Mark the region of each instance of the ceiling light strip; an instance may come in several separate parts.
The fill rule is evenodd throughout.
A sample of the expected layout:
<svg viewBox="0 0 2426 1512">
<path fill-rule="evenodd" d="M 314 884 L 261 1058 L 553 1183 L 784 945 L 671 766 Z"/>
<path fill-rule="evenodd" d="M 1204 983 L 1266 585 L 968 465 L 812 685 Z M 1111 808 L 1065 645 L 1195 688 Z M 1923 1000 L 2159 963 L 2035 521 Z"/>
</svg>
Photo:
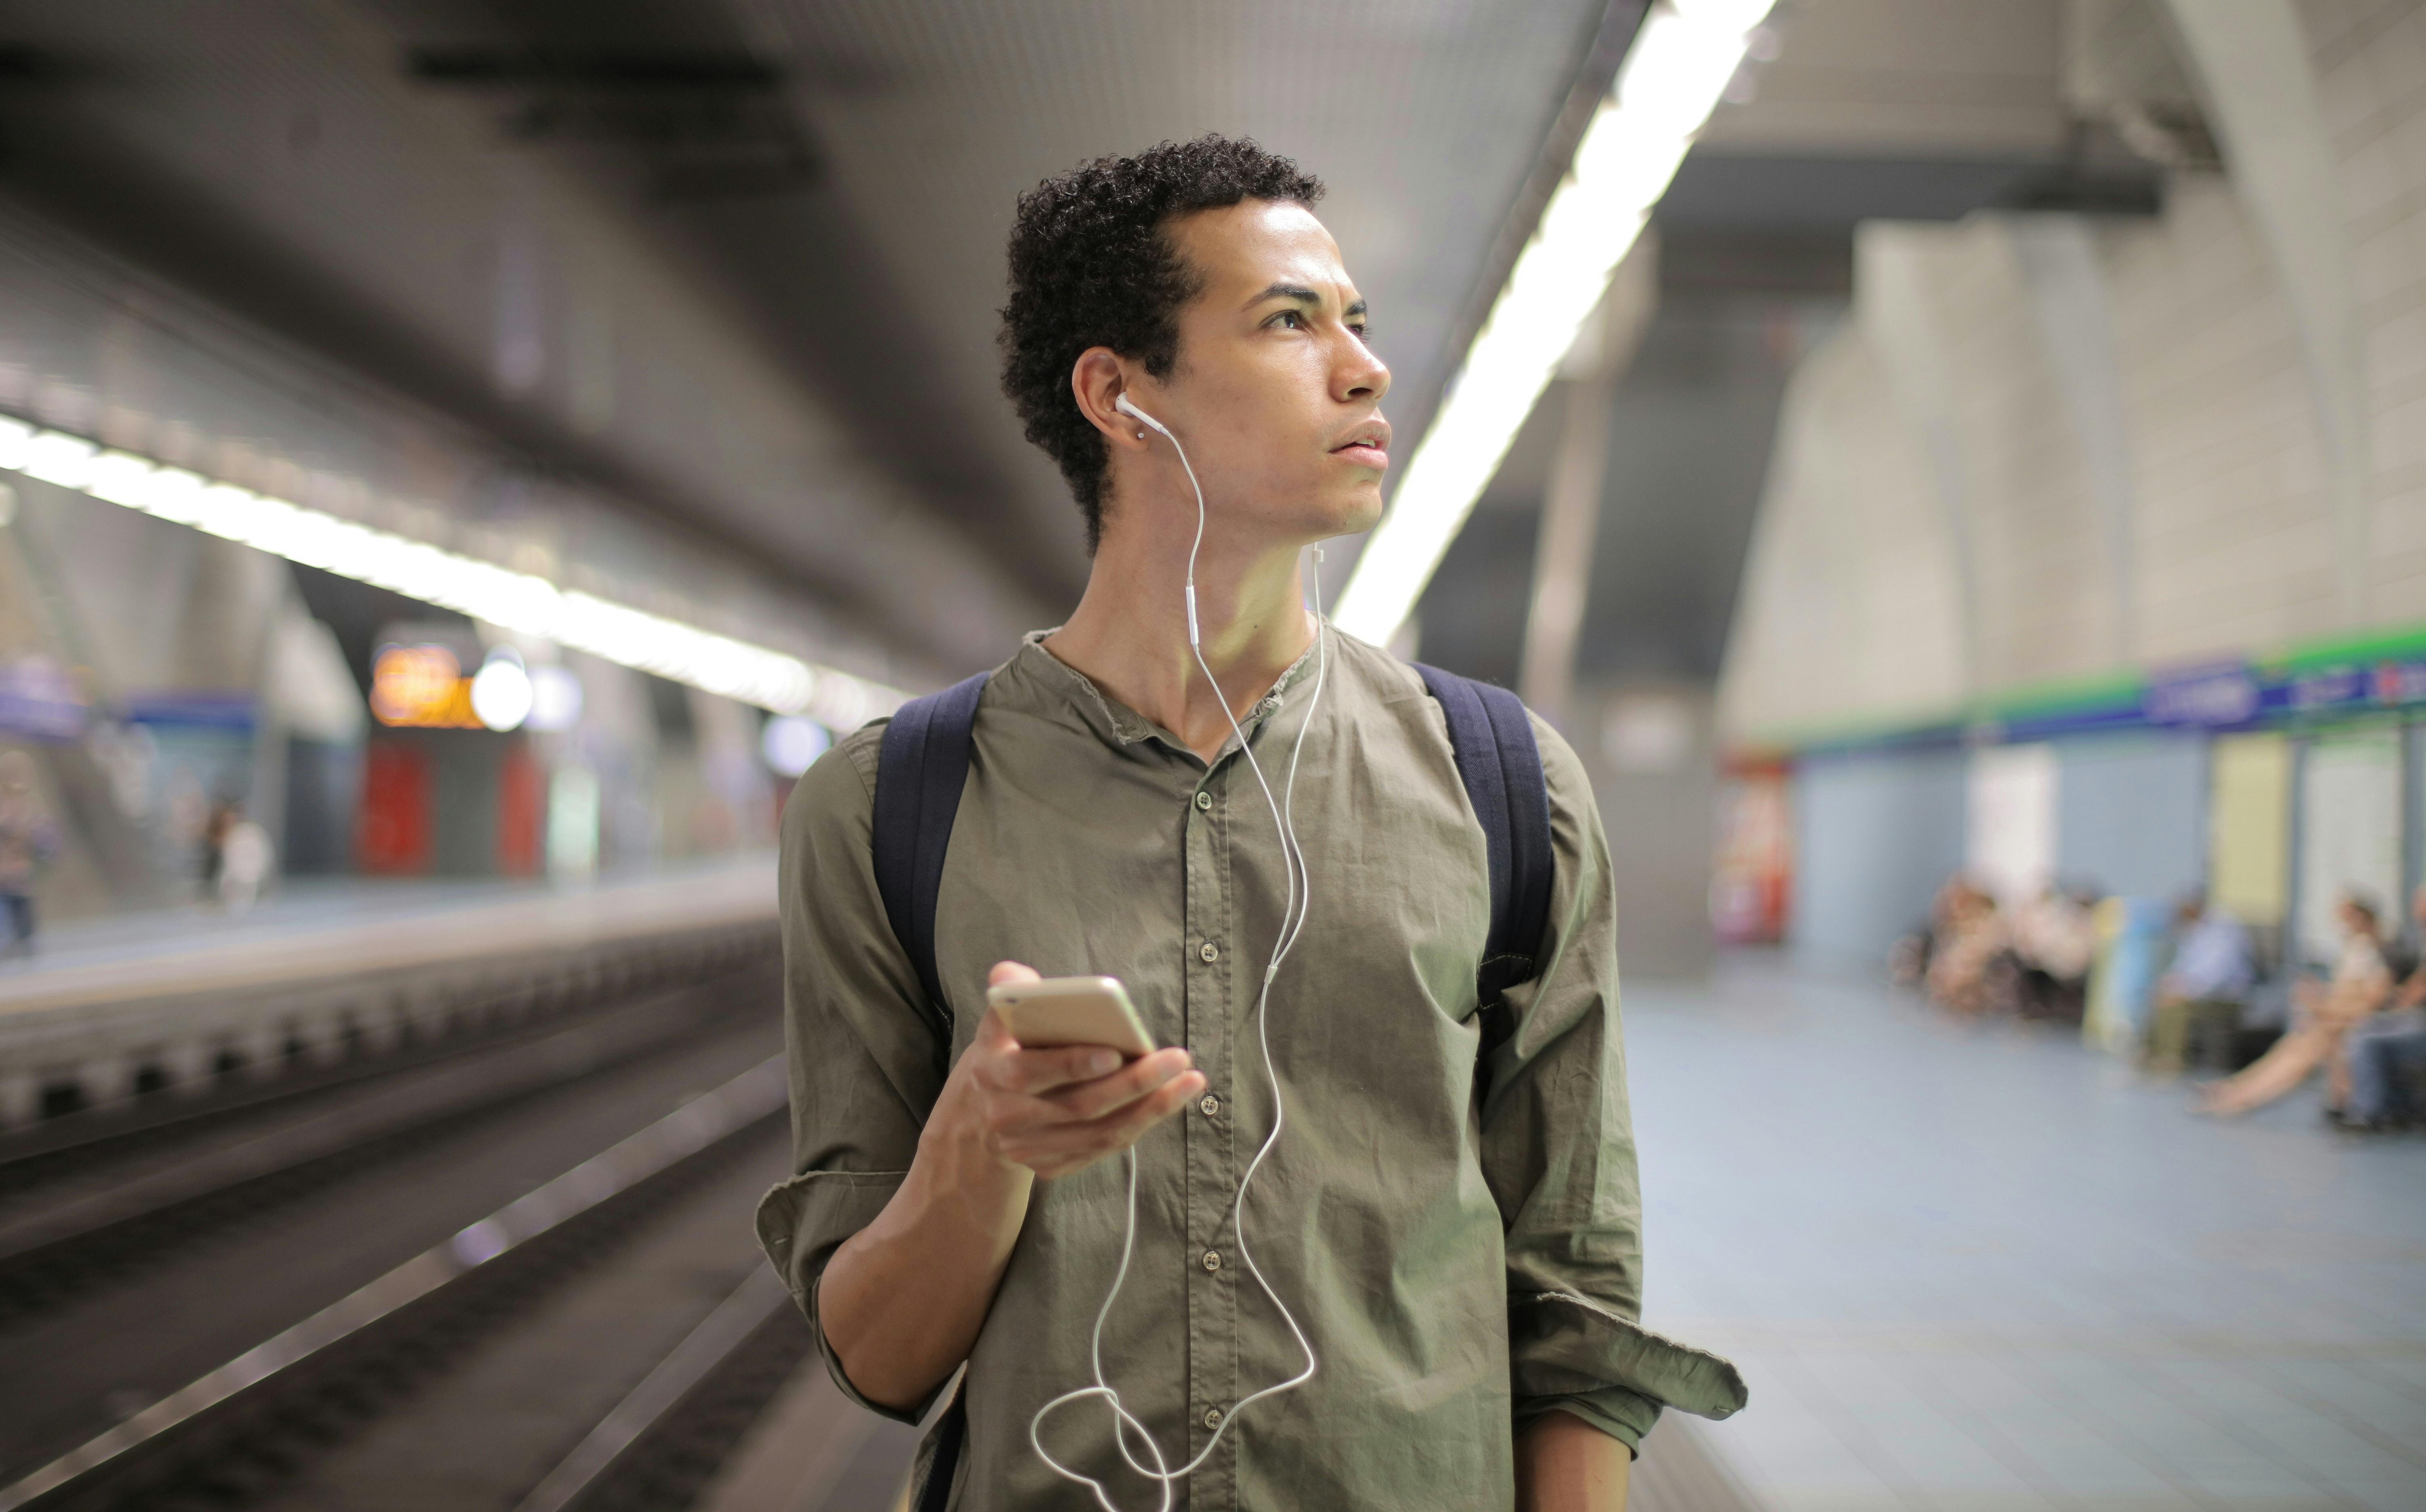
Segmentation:
<svg viewBox="0 0 2426 1512">
<path fill-rule="evenodd" d="M 1416 448 L 1384 519 L 1369 537 L 1334 616 L 1338 627 L 1378 644 L 1391 638 L 1405 620 L 1619 264 L 1632 246 L 1746 52 L 1749 35 L 1768 14 L 1773 0 L 1657 0 L 1576 153 L 1574 163 L 1497 297 L 1433 423 Z"/>
<path fill-rule="evenodd" d="M 804 714 L 833 729 L 848 730 L 898 707 L 907 695 L 893 688 L 505 568 L 203 476 L 124 451 L 104 449 L 88 440 L 0 416 L 0 470 L 13 471 L 500 626 L 778 714 Z"/>
</svg>

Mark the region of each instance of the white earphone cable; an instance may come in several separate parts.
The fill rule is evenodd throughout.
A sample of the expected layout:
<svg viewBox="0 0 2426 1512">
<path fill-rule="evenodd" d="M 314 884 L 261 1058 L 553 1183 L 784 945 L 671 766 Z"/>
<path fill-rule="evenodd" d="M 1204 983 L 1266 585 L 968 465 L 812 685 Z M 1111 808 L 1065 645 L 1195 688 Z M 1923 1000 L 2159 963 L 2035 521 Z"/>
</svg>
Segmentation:
<svg viewBox="0 0 2426 1512">
<path fill-rule="evenodd" d="M 1134 1250 L 1136 1232 L 1137 1162 L 1134 1147 L 1125 1152 L 1127 1208 L 1121 1259 L 1093 1325 L 1091 1342 L 1092 1383 L 1045 1402 L 1031 1419 L 1028 1435 L 1035 1453 L 1058 1475 L 1087 1486 L 1103 1512 L 1119 1512 L 1101 1482 L 1057 1461 L 1041 1441 L 1043 1421 L 1060 1407 L 1091 1397 L 1102 1397 L 1114 1413 L 1116 1444 L 1129 1468 L 1160 1485 L 1160 1512 L 1170 1512 L 1173 1484 L 1203 1465 L 1247 1406 L 1302 1385 L 1318 1371 L 1317 1354 L 1298 1322 L 1253 1259 L 1246 1238 L 1244 1206 L 1248 1186 L 1277 1142 L 1286 1122 L 1282 1093 L 1269 1041 L 1269 1001 L 1272 983 L 1302 932 L 1311 907 L 1311 875 L 1293 827 L 1294 783 L 1306 734 L 1311 728 L 1327 681 L 1328 632 L 1321 616 L 1319 575 L 1314 581 L 1317 669 L 1306 713 L 1291 752 L 1282 797 L 1276 797 L 1237 716 L 1202 653 L 1196 612 L 1194 569 L 1207 522 L 1204 493 L 1184 450 L 1170 430 L 1122 399 L 1120 408 L 1172 442 L 1199 506 L 1197 528 L 1188 557 L 1185 595 L 1189 643 L 1198 667 L 1216 695 L 1272 815 L 1281 841 L 1286 883 L 1281 927 L 1259 986 L 1255 1011 L 1260 1053 L 1273 1107 L 1272 1126 L 1239 1181 L 1230 1215 L 1240 1260 L 1284 1320 L 1306 1360 L 1303 1368 L 1292 1376 L 1250 1393 L 1228 1409 L 1201 1451 L 1175 1470 L 1171 1468 L 1152 1432 L 1124 1405 L 1118 1390 L 1108 1384 L 1101 1358 L 1104 1323 L 1123 1287 Z M 1153 1468 L 1140 1463 L 1128 1443 L 1132 1431 L 1143 1441 Z"/>
</svg>

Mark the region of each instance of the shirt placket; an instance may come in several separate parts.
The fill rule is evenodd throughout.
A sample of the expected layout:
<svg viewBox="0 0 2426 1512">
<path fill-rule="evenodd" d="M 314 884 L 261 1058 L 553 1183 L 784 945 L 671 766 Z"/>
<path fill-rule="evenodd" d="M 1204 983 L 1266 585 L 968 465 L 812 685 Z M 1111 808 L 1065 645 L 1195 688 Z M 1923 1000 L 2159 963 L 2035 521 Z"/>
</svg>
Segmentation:
<svg viewBox="0 0 2426 1512">
<path fill-rule="evenodd" d="M 1203 1451 L 1235 1405 L 1237 1375 L 1235 1253 L 1226 1227 L 1235 1173 L 1235 1070 L 1230 999 L 1237 943 L 1229 854 L 1231 836 L 1227 774 L 1232 764 L 1226 761 L 1202 773 L 1186 796 L 1186 1039 L 1195 1064 L 1206 1078 L 1206 1088 L 1185 1117 L 1189 1358 L 1189 1458 Z M 1235 1506 L 1237 1437 L 1230 1433 L 1184 1487 L 1190 1512 Z"/>
</svg>

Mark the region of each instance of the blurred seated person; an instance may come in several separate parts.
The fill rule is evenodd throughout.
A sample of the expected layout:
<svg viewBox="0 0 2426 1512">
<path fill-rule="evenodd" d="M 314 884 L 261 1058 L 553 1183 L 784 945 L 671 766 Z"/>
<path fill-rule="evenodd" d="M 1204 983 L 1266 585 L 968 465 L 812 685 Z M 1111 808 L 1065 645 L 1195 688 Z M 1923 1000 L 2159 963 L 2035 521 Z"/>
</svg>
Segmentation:
<svg viewBox="0 0 2426 1512">
<path fill-rule="evenodd" d="M 2184 1068 L 2187 1048 L 2193 1037 L 2227 1036 L 2240 1027 L 2248 996 L 2255 984 L 2254 959 L 2248 931 L 2236 917 L 2209 907 L 2204 890 L 2193 890 L 2183 895 L 2176 909 L 2176 944 L 2172 967 L 2159 979 L 2143 1064 L 2151 1071 L 2165 1076 L 2178 1075 Z"/>
<path fill-rule="evenodd" d="M 2327 1107 L 2339 1108 L 2348 1102 L 2349 1066 L 2341 1052 L 2347 1037 L 2383 1007 L 2393 985 L 2381 942 L 2379 914 L 2374 905 L 2355 893 L 2344 893 L 2336 908 L 2344 941 L 2331 975 L 2324 984 L 2302 983 L 2295 989 L 2293 1025 L 2268 1053 L 2240 1072 L 2201 1088 L 2201 1110 L 2219 1117 L 2233 1117 L 2270 1102 L 2295 1089 L 2321 1065 L 2328 1069 Z"/>
<path fill-rule="evenodd" d="M 1956 899 L 1967 884 L 1959 873 L 1941 885 L 1933 898 L 1927 918 L 1889 948 L 1888 964 L 1891 980 L 1899 987 L 1925 988 L 1937 940 L 1948 931 L 1956 908 Z"/>
<path fill-rule="evenodd" d="M 1995 1003 L 1991 971 L 2008 947 L 2006 925 L 1992 895 L 1959 877 L 1941 896 L 1943 910 L 1933 939 L 1926 979 L 1930 997 L 1945 1007 L 1972 1016 L 1984 1012 Z"/>
<path fill-rule="evenodd" d="M 2338 1119 L 2347 1127 L 2369 1131 L 2407 1125 L 2417 1120 L 2422 1111 L 2409 1088 L 2412 1079 L 2426 1076 L 2426 965 L 2412 961 L 2405 978 L 2386 1006 L 2353 1031 L 2348 1041 L 2349 1098 Z M 2426 939 L 2426 885 L 2421 885 L 2412 898 L 2412 916 Z"/>
<path fill-rule="evenodd" d="M 2076 893 L 2050 884 L 2039 896 L 2016 910 L 2011 927 L 2011 948 L 2016 973 L 2013 1006 L 2022 1017 L 2079 1021 L 2083 1013 L 2087 982 L 2095 953 L 2096 934 L 2087 889 Z"/>
</svg>

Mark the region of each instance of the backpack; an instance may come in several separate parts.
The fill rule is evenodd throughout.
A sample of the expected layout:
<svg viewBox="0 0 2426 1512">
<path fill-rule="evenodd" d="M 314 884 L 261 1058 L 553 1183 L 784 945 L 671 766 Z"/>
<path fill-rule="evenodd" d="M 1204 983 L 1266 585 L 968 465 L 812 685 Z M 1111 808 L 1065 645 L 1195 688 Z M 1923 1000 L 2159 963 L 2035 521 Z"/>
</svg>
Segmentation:
<svg viewBox="0 0 2426 1512">
<path fill-rule="evenodd" d="M 1444 710 L 1455 765 L 1485 835 L 1492 917 L 1477 976 L 1481 1029 L 1476 1071 L 1478 1092 L 1485 1090 L 1489 1057 L 1513 1030 L 1503 993 L 1536 974 L 1535 957 L 1547 925 L 1554 865 L 1546 782 L 1526 708 L 1512 691 L 1415 663 L 1427 689 Z M 954 1025 L 935 964 L 936 909 L 945 859 L 971 758 L 976 713 L 988 675 L 981 673 L 935 694 L 910 700 L 896 713 L 881 738 L 872 818 L 874 872 L 889 923 L 916 971 L 925 993 L 918 1008 L 935 1036 L 938 1074 L 948 1071 Z M 916 1504 L 918 1512 L 943 1512 L 965 1432 L 965 1411 L 958 1393 L 936 1428 Z"/>
</svg>

